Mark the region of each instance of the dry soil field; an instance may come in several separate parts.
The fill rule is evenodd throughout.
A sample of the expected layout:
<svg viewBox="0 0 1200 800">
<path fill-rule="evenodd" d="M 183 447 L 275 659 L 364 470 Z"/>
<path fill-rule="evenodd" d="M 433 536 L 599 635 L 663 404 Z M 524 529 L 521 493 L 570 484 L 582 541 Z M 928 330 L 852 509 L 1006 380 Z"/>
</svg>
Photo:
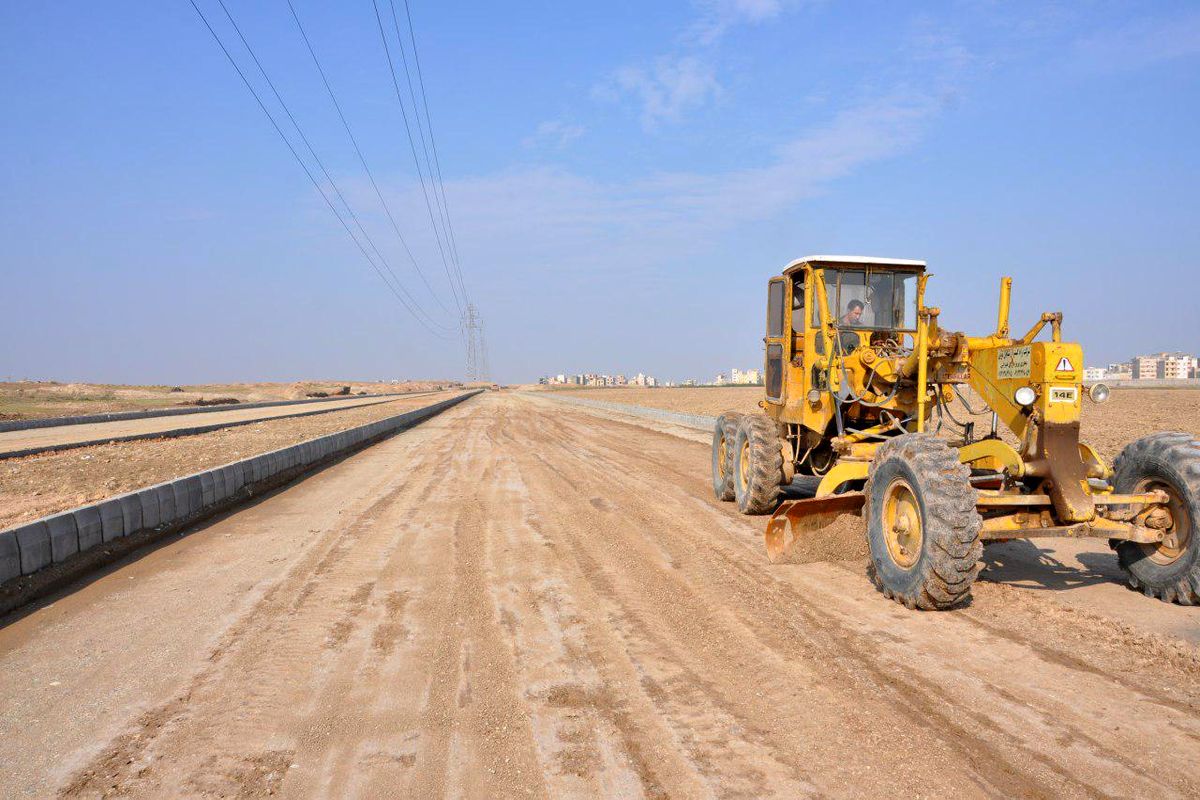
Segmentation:
<svg viewBox="0 0 1200 800">
<path fill-rule="evenodd" d="M 302 399 L 311 391 L 333 393 L 348 385 L 353 395 L 363 391 L 370 394 L 433 390 L 449 384 L 429 381 L 407 382 L 398 384 L 354 381 L 307 381 L 287 383 L 242 383 L 187 385 L 182 386 L 114 385 L 41 381 L 0 382 L 0 420 L 95 414 L 119 411 L 139 410 L 190 404 L 202 399 L 235 398 L 244 403 Z"/>
<path fill-rule="evenodd" d="M 1114 390 L 1109 401 L 1099 405 L 1084 400 L 1081 437 L 1095 446 L 1110 460 L 1131 440 L 1159 431 L 1182 431 L 1200 437 L 1200 389 L 1140 389 L 1122 388 Z M 762 387 L 731 387 L 689 388 L 613 388 L 565 390 L 566 396 L 588 398 L 714 416 L 726 410 L 753 412 L 763 395 Z M 976 430 L 983 430 L 984 423 L 979 423 Z"/>
<path fill-rule="evenodd" d="M 743 517 L 710 494 L 707 444 L 523 394 L 487 392 L 409 431 L 93 577 L 0 627 L 0 759 L 9 796 L 136 797 L 796 798 L 801 797 L 1200 797 L 1200 662 L 1195 645 L 1165 631 L 1196 632 L 1198 609 L 1170 606 L 1127 591 L 1095 565 L 1058 562 L 1038 547 L 985 571 L 972 605 L 947 613 L 913 613 L 873 592 L 859 562 L 771 566 L 760 549 L 764 519 Z M 1061 596 L 1092 591 L 1117 596 L 1122 608 L 1060 602 Z"/>
</svg>

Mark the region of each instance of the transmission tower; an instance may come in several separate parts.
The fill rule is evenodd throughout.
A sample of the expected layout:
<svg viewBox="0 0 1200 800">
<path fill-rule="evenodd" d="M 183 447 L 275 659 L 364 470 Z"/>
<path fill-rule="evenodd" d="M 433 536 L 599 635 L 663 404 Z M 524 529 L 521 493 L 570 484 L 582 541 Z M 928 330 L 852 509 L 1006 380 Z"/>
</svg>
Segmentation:
<svg viewBox="0 0 1200 800">
<path fill-rule="evenodd" d="M 486 343 L 484 335 L 483 322 L 474 304 L 468 303 L 465 312 L 464 326 L 467 340 L 467 382 L 488 381 L 490 371 L 488 363 Z"/>
</svg>

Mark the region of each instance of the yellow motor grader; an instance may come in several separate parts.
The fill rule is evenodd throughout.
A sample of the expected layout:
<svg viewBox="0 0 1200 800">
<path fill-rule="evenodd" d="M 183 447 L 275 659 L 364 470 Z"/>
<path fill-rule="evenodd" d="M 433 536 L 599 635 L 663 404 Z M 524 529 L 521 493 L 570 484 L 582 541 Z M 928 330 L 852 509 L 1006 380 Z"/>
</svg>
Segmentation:
<svg viewBox="0 0 1200 800">
<path fill-rule="evenodd" d="M 1062 341 L 1061 312 L 1044 313 L 1022 337 L 1009 333 L 1010 277 L 1001 279 L 997 328 L 984 337 L 941 329 L 938 308 L 925 306 L 925 262 L 853 256 L 811 256 L 794 261 L 768 283 L 763 413 L 720 415 L 714 432 L 712 466 L 714 492 L 747 514 L 772 514 L 764 533 L 769 559 L 782 561 L 800 539 L 845 514 L 865 515 L 873 581 L 884 594 L 911 608 L 944 610 L 965 600 L 978 573 L 984 542 L 1026 537 L 1061 536 L 1107 538 L 1133 587 L 1168 602 L 1200 604 L 1200 443 L 1186 433 L 1158 433 L 1130 443 L 1111 466 L 1079 436 L 1083 399 L 1103 403 L 1110 392 L 1100 383 L 1085 391 L 1081 345 Z M 817 485 L 812 498 L 780 500 L 784 490 L 800 475 Z M 1013 433 L 1015 445 L 1000 437 L 1000 424 Z"/>
</svg>

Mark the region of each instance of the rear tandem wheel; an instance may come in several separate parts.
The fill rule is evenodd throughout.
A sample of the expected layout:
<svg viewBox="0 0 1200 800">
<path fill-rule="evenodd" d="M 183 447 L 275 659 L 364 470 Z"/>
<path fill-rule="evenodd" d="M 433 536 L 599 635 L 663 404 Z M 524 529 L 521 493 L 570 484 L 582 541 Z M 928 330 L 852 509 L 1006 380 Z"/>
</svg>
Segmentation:
<svg viewBox="0 0 1200 800">
<path fill-rule="evenodd" d="M 718 417 L 715 425 L 712 446 L 712 477 L 714 493 L 719 501 L 731 501 L 735 499 L 734 483 L 735 477 L 733 460 L 737 430 L 744 414 L 733 411 L 726 411 Z"/>
<path fill-rule="evenodd" d="M 734 498 L 741 513 L 751 515 L 771 513 L 777 508 L 782 489 L 783 475 L 782 441 L 777 422 L 765 414 L 757 413 L 743 416 L 738 426 L 733 457 L 734 463 Z"/>
</svg>

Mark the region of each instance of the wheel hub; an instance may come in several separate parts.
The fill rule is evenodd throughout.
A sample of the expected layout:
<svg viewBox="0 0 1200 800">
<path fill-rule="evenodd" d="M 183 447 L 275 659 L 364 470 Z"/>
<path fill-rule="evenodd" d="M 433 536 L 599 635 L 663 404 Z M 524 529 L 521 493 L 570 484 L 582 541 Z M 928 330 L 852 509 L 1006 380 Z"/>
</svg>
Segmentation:
<svg viewBox="0 0 1200 800">
<path fill-rule="evenodd" d="M 1145 515 L 1143 523 L 1146 527 L 1163 531 L 1163 538 L 1161 542 L 1141 545 L 1147 556 L 1156 563 L 1166 565 L 1173 563 L 1187 550 L 1192 531 L 1192 526 L 1188 509 L 1180 492 L 1172 484 L 1153 480 L 1145 480 L 1138 484 L 1137 491 L 1161 490 L 1168 495 L 1167 505 L 1155 508 Z"/>
<path fill-rule="evenodd" d="M 889 555 L 896 564 L 905 569 L 911 568 L 919 559 L 922 547 L 923 535 L 920 508 L 911 486 L 903 478 L 897 478 L 886 488 L 883 509 L 883 532 Z"/>
</svg>

